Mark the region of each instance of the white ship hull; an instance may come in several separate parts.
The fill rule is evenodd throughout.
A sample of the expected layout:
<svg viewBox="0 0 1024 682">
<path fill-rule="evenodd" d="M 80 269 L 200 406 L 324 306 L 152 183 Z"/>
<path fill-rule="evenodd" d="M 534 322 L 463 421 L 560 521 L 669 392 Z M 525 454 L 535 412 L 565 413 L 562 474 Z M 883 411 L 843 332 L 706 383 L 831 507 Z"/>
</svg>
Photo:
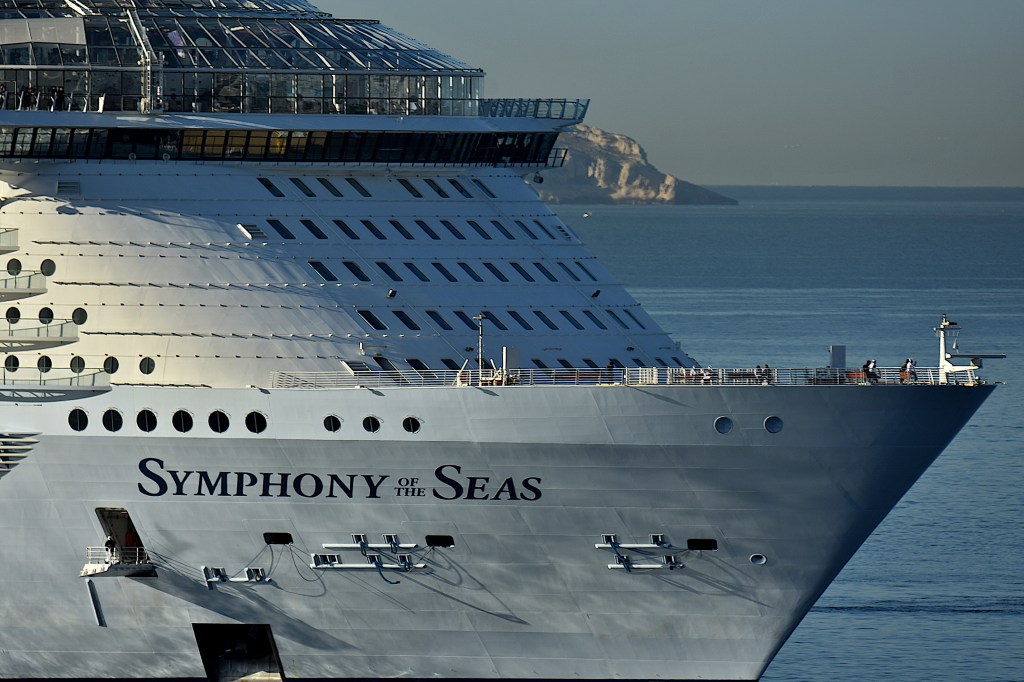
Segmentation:
<svg viewBox="0 0 1024 682">
<path fill-rule="evenodd" d="M 147 435 L 128 424 L 120 434 L 66 428 L 67 402 L 17 406 L 20 433 L 38 433 L 38 443 L 0 481 L 5 588 L 0 594 L 0 677 L 205 678 L 198 623 L 268 624 L 286 679 L 368 677 L 757 679 L 796 624 L 875 526 L 951 439 L 990 391 L 986 386 L 608 386 L 478 387 L 314 391 L 120 387 L 82 402 L 94 416 L 110 407 L 127 411 L 146 406 L 163 415 L 185 404 L 200 415 L 229 404 L 236 415 L 255 408 L 277 416 L 259 438 L 237 427 L 212 437 L 174 433 L 169 422 Z M 96 509 L 127 509 L 155 567 L 156 577 L 81 576 L 87 545 L 100 545 Z M 367 563 L 359 551 L 322 549 L 364 533 L 372 545 L 387 532 L 420 546 L 409 554 L 425 567 L 402 571 L 311 568 L 311 554 L 340 553 L 340 563 Z M 669 548 L 621 549 L 636 568 L 617 569 L 613 550 L 595 547 L 609 533 L 624 545 L 649 543 L 651 534 L 663 534 Z M 231 578 L 250 566 L 264 569 L 267 580 L 208 582 L 203 568 L 222 567 Z M 423 549 L 427 535 L 451 536 L 455 547 Z M 342 429 L 328 434 L 321 423 L 326 414 L 343 415 Z M 359 423 L 368 414 L 380 418 L 381 431 L 368 435 Z M 730 434 L 719 434 L 712 424 L 723 414 L 736 422 Z M 692 539 L 716 541 L 717 550 L 686 550 Z M 292 544 L 266 544 L 267 532 L 291 534 Z M 782 431 L 770 434 L 763 425 L 769 415 L 783 419 Z M 411 414 L 423 425 L 414 435 L 399 426 Z M 8 431 L 12 405 L 0 412 Z"/>
</svg>

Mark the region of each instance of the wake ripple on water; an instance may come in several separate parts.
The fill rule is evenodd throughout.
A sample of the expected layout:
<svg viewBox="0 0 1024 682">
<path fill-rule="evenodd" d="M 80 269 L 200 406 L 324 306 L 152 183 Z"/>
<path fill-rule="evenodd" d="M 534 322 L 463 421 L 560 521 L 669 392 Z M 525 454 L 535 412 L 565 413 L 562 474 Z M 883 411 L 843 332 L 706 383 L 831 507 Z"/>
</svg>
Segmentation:
<svg viewBox="0 0 1024 682">
<path fill-rule="evenodd" d="M 1003 614 L 1013 616 L 1024 616 L 1024 599 L 1018 598 L 970 600 L 959 597 L 952 597 L 944 601 L 918 599 L 912 600 L 887 600 L 869 604 L 833 605 L 818 605 L 813 608 L 812 612 L 823 613 L 923 613 L 936 615 L 949 614 Z"/>
</svg>

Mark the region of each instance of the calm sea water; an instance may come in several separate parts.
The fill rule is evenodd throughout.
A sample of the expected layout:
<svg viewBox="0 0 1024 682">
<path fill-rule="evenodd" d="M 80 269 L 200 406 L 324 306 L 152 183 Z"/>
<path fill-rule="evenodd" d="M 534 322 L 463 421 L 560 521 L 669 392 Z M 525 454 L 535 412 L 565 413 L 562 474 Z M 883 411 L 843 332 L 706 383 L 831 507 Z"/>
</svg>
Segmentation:
<svg viewBox="0 0 1024 682">
<path fill-rule="evenodd" d="M 1024 373 L 1024 191 L 1007 190 L 727 188 L 723 192 L 743 202 L 735 207 L 635 207 L 563 206 L 557 210 L 619 279 L 694 359 L 713 366 L 825 366 L 829 344 L 846 344 L 850 366 L 875 357 L 881 366 L 896 366 L 909 355 L 923 367 L 937 364 L 938 348 L 932 330 L 944 312 L 964 327 L 959 343 L 963 352 L 1005 352 L 1008 359 L 987 361 L 982 375 L 988 381 L 1006 381 L 863 546 L 789 640 L 764 677 L 765 682 L 895 680 L 966 680 L 989 682 L 1024 679 L 1024 389 L 1019 379 Z"/>
</svg>

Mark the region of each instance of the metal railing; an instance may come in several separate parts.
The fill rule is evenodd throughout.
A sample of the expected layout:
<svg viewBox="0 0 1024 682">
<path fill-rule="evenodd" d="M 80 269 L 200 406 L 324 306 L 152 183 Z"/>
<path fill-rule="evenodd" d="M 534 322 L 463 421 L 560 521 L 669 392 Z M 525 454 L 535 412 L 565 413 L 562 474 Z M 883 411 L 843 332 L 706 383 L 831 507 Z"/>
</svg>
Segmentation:
<svg viewBox="0 0 1024 682">
<path fill-rule="evenodd" d="M 37 338 L 41 339 L 64 338 L 78 338 L 78 325 L 72 321 L 55 321 L 49 324 L 42 324 L 38 326 L 21 326 L 20 321 L 31 321 L 29 317 L 17 322 L 6 320 L 0 322 L 0 341 L 5 338 Z M 33 319 L 32 321 L 39 322 Z"/>
<path fill-rule="evenodd" d="M 104 546 L 86 548 L 86 558 L 88 564 L 123 564 L 136 565 L 153 563 L 146 549 L 142 547 L 118 547 L 108 550 Z"/>
<path fill-rule="evenodd" d="M 46 277 L 40 272 L 24 272 L 26 273 L 0 279 L 0 296 L 5 291 L 16 291 L 32 289 L 37 289 L 46 290 Z"/>
<path fill-rule="evenodd" d="M 631 386 L 687 384 L 697 386 L 762 385 L 806 386 L 811 385 L 904 385 L 939 384 L 938 368 L 918 368 L 908 373 L 898 368 L 878 368 L 875 376 L 868 377 L 862 370 L 829 368 L 764 369 L 750 368 L 630 368 L 521 369 L 503 370 L 422 371 L 410 370 L 355 372 L 273 372 L 271 379 L 272 388 L 304 389 L 481 386 L 624 385 Z M 950 383 L 970 385 L 979 383 L 973 370 L 950 375 Z"/>
<path fill-rule="evenodd" d="M 0 386 L 21 388 L 60 389 L 71 387 L 102 388 L 110 386 L 110 375 L 100 369 L 88 370 L 78 373 L 67 370 L 54 370 L 43 372 L 34 367 L 23 367 L 13 371 L 0 366 Z"/>
</svg>

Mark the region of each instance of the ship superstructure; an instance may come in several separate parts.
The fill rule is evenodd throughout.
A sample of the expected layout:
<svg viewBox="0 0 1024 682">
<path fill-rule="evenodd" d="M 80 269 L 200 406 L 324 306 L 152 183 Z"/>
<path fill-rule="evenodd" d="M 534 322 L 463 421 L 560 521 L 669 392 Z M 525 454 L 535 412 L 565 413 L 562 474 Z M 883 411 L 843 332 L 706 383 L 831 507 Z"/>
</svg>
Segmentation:
<svg viewBox="0 0 1024 682">
<path fill-rule="evenodd" d="M 291 679 L 397 677 L 755 679 L 849 557 L 989 394 L 970 366 L 953 365 L 943 346 L 940 368 L 867 375 L 837 367 L 802 370 L 706 370 L 685 354 L 525 183 L 564 160 L 557 133 L 584 118 L 586 100 L 486 100 L 481 71 L 372 21 L 336 19 L 303 2 L 18 0 L 4 4 L 0 21 L 0 248 L 6 318 L 0 428 L 0 537 L 7 588 L 0 595 L 0 677 L 233 678 L 262 671 Z"/>
</svg>

